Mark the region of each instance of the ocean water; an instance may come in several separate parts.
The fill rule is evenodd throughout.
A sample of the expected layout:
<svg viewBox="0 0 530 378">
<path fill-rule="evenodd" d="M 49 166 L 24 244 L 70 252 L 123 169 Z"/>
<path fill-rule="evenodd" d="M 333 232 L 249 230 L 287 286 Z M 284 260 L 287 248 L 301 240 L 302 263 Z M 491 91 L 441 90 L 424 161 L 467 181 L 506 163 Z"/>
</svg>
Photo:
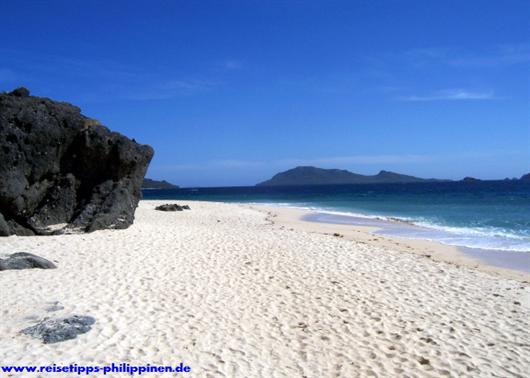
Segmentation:
<svg viewBox="0 0 530 378">
<path fill-rule="evenodd" d="M 144 199 L 198 200 L 246 203 L 260 203 L 309 209 L 315 212 L 311 220 L 335 223 L 364 224 L 380 227 L 382 233 L 406 237 L 436 240 L 446 244 L 476 249 L 530 253 L 530 183 L 515 181 L 463 182 L 356 185 L 344 185 L 285 187 L 250 187 L 194 188 L 144 191 Z"/>
</svg>

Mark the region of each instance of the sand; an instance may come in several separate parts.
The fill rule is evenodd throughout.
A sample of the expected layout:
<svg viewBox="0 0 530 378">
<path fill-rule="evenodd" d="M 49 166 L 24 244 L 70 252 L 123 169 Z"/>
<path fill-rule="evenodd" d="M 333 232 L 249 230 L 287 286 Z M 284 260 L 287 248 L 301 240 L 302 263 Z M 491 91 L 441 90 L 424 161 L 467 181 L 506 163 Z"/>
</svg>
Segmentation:
<svg viewBox="0 0 530 378">
<path fill-rule="evenodd" d="M 389 249 L 417 254 L 434 260 L 456 265 L 472 268 L 501 277 L 530 282 L 530 274 L 527 267 L 523 269 L 509 269 L 490 264 L 487 259 L 479 259 L 480 253 L 476 250 L 465 248 L 474 254 L 467 253 L 455 246 L 446 245 L 439 242 L 421 239 L 412 239 L 378 234 L 379 228 L 375 227 L 305 221 L 309 215 L 316 215 L 309 210 L 291 207 L 275 207 L 258 205 L 250 207 L 267 214 L 267 219 L 279 226 L 280 229 L 288 228 L 302 231 L 332 235 L 338 233 L 341 238 L 358 242 L 365 243 L 385 249 Z M 520 259 L 521 264 L 528 263 L 528 259 Z"/>
<path fill-rule="evenodd" d="M 276 210 L 232 204 L 196 202 L 178 202 L 191 205 L 192 211 L 169 213 L 155 211 L 154 207 L 167 201 L 142 201 L 137 211 L 135 224 L 127 230 L 94 232 L 90 234 L 41 237 L 10 237 L 0 239 L 0 255 L 22 251 L 30 252 L 54 261 L 58 270 L 0 271 L 1 302 L 0 341 L 0 364 L 34 365 L 75 363 L 104 365 L 113 363 L 176 365 L 181 362 L 192 367 L 191 377 L 349 377 L 365 376 L 396 377 L 480 376 L 525 377 L 530 369 L 530 287 L 524 276 L 513 277 L 425 257 L 425 251 L 394 244 L 361 230 L 357 236 L 339 237 L 327 234 L 338 226 L 317 224 L 308 230 L 306 223 L 281 215 Z M 46 344 L 18 332 L 46 316 L 64 316 L 73 314 L 94 316 L 96 322 L 91 331 L 72 340 L 54 344 Z M 52 312 L 46 310 L 57 302 L 65 308 Z M 39 374 L 19 375 L 35 377 Z"/>
</svg>

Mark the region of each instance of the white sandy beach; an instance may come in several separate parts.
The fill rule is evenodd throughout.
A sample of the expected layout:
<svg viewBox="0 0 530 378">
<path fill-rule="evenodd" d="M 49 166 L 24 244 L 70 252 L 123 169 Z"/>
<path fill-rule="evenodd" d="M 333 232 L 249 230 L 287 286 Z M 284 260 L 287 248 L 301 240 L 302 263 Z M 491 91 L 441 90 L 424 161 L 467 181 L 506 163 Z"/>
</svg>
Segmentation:
<svg viewBox="0 0 530 378">
<path fill-rule="evenodd" d="M 5 365 L 86 364 L 108 364 L 113 363 L 176 365 L 181 362 L 192 367 L 191 377 L 351 377 L 364 376 L 393 377 L 526 377 L 530 370 L 530 296 L 529 275 L 496 270 L 482 271 L 471 261 L 462 264 L 430 246 L 397 242 L 356 229 L 342 238 L 328 234 L 332 232 L 349 233 L 345 226 L 313 224 L 309 226 L 278 210 L 231 204 L 178 201 L 191 206 L 191 211 L 168 213 L 153 210 L 155 206 L 168 201 L 142 201 L 136 212 L 136 222 L 128 230 L 98 231 L 90 234 L 37 237 L 9 237 L 0 239 L 0 256 L 24 250 L 57 262 L 58 270 L 1 271 L 0 362 Z M 97 320 L 91 331 L 72 340 L 48 345 L 18 332 L 46 316 L 91 315 Z M 55 301 L 65 307 L 61 311 L 46 311 Z"/>
</svg>

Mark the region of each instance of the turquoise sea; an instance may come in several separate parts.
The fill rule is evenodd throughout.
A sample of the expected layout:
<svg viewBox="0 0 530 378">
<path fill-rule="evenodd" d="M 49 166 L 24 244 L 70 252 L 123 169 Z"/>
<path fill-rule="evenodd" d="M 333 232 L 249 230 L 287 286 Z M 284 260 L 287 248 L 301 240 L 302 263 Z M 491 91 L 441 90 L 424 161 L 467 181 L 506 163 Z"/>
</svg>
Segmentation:
<svg viewBox="0 0 530 378">
<path fill-rule="evenodd" d="M 396 184 L 311 186 L 190 188 L 157 190 L 144 190 L 144 199 L 198 200 L 249 203 L 263 203 L 279 206 L 290 206 L 313 210 L 318 216 L 311 220 L 338 223 L 365 223 L 386 226 L 384 231 L 402 236 L 436 240 L 447 244 L 478 249 L 530 253 L 530 183 L 518 181 L 485 181 L 481 182 L 455 182 Z M 403 227 L 391 227 L 392 223 Z"/>
</svg>

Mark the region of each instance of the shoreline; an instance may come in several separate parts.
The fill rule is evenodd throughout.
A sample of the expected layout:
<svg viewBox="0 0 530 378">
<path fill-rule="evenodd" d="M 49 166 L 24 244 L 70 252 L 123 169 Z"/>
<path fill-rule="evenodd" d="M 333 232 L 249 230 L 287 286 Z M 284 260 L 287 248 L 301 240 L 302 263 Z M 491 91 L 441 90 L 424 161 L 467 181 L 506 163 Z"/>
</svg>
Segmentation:
<svg viewBox="0 0 530 378">
<path fill-rule="evenodd" d="M 498 266 L 478 257 L 481 252 L 474 251 L 474 249 L 444 244 L 437 241 L 425 239 L 418 239 L 378 233 L 381 227 L 327 222 L 311 220 L 319 212 L 308 209 L 289 207 L 255 204 L 247 204 L 241 203 L 240 205 L 249 207 L 260 211 L 265 211 L 274 223 L 276 223 L 281 227 L 290 227 L 305 231 L 329 235 L 336 233 L 341 234 L 343 239 L 369 244 L 379 247 L 392 249 L 423 256 L 432 260 L 478 270 L 493 275 L 530 283 L 530 272 L 522 270 Z M 512 252 L 520 254 L 524 252 Z"/>
<path fill-rule="evenodd" d="M 371 226 L 377 228 L 371 232 L 375 235 L 382 235 L 400 239 L 429 241 L 443 245 L 456 248 L 467 256 L 481 261 L 486 265 L 513 270 L 530 274 L 530 251 L 520 251 L 498 250 L 483 248 L 463 246 L 448 243 L 427 237 L 431 231 L 426 229 L 411 222 L 404 221 L 398 218 L 390 218 L 383 220 L 377 218 L 373 219 L 360 218 L 355 216 L 337 215 L 316 211 L 318 212 L 312 212 L 302 217 L 302 220 L 321 223 L 340 224 L 355 226 Z"/>
<path fill-rule="evenodd" d="M 6 365 L 108 365 L 112 363 L 127 363 L 131 365 L 177 365 L 181 362 L 191 367 L 191 377 L 318 377 L 393 376 L 428 377 L 524 376 L 530 361 L 527 351 L 530 344 L 530 285 L 499 274 L 494 275 L 458 265 L 439 262 L 421 255 L 424 250 L 359 229 L 341 237 L 332 236 L 340 226 L 300 221 L 294 213 L 241 204 L 175 200 L 169 201 L 141 201 L 136 211 L 134 225 L 123 230 L 101 230 L 86 234 L 10 237 L 0 239 L 0 257 L 16 252 L 26 251 L 52 261 L 58 268 L 0 271 L 3 310 L 0 325 L 0 361 Z M 58 318 L 75 315 L 96 319 L 90 330 L 69 341 L 47 344 L 20 332 L 46 318 Z M 191 210 L 172 212 L 155 211 L 155 207 L 165 203 L 189 205 Z"/>
</svg>

